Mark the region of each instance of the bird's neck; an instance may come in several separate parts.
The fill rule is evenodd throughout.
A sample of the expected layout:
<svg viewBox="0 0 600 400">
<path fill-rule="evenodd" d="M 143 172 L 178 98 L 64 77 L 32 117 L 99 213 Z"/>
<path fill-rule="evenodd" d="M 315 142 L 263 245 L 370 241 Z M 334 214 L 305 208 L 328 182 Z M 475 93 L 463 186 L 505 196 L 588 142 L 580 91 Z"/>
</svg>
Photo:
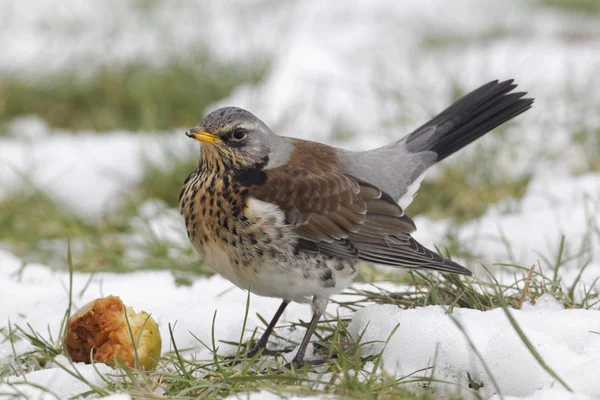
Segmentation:
<svg viewBox="0 0 600 400">
<path fill-rule="evenodd" d="M 217 174 L 225 172 L 228 170 L 232 170 L 232 165 L 231 160 L 225 157 L 216 150 L 213 145 L 206 144 L 206 145 L 203 144 L 200 149 L 200 154 L 199 165 L 198 167 L 200 171 L 211 171 Z"/>
<path fill-rule="evenodd" d="M 258 162 L 253 165 L 251 165 L 232 154 L 225 153 L 221 153 L 212 146 L 202 146 L 198 170 L 204 173 L 219 176 L 227 176 L 231 178 L 230 182 L 237 182 L 243 187 L 259 186 L 265 184 L 267 178 L 264 170 L 269 158 L 266 156 Z"/>
<path fill-rule="evenodd" d="M 220 211 L 234 217 L 238 216 L 242 211 L 245 206 L 248 195 L 248 190 L 236 177 L 236 171 L 225 164 L 220 160 L 213 160 L 213 162 L 206 162 L 206 160 L 200 162 L 198 173 L 198 180 L 196 184 L 198 189 L 198 197 L 205 200 L 202 206 L 215 209 L 215 212 Z"/>
<path fill-rule="evenodd" d="M 234 165 L 233 159 L 228 159 L 211 147 L 203 148 L 197 170 L 189 177 L 181 191 L 180 202 L 182 213 L 192 219 L 200 217 L 209 218 L 217 214 L 223 218 L 226 214 L 227 218 L 244 219 L 244 209 L 247 203 L 251 187 L 262 185 L 266 182 L 266 173 L 262 170 L 266 162 L 249 168 L 242 168 Z"/>
</svg>

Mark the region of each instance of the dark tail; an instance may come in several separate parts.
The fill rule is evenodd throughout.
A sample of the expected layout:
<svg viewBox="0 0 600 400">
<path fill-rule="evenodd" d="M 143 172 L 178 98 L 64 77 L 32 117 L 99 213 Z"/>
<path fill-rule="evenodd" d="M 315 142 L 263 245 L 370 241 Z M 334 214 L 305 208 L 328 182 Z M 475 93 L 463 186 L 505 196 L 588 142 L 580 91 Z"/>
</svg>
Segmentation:
<svg viewBox="0 0 600 400">
<path fill-rule="evenodd" d="M 408 136 L 405 143 L 408 150 L 414 153 L 425 151 L 432 151 L 437 153 L 437 161 L 440 161 L 487 133 L 496 127 L 531 108 L 534 100 L 530 98 L 521 98 L 527 93 L 523 92 L 509 93 L 518 86 L 511 79 L 500 83 L 496 80 L 486 84 L 464 96 L 431 120 L 416 130 Z"/>
</svg>

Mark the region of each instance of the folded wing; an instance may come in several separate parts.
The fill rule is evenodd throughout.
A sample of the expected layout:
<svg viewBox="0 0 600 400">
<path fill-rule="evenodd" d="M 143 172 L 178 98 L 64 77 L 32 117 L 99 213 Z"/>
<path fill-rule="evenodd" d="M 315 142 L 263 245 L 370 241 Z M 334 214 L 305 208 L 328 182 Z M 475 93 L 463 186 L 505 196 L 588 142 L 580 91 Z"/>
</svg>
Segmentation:
<svg viewBox="0 0 600 400">
<path fill-rule="evenodd" d="M 267 178 L 264 184 L 250 187 L 249 194 L 259 200 L 276 204 L 285 212 L 288 223 L 294 227 L 299 238 L 298 251 L 319 253 L 330 257 L 351 258 L 398 267 L 431 269 L 470 275 L 467 269 L 432 252 L 415 241 L 409 234 L 416 229 L 414 223 L 395 202 L 393 198 L 375 186 L 350 175 L 338 172 L 339 161 L 333 148 L 318 143 L 295 140 L 296 149 L 288 162 L 281 166 L 266 171 Z"/>
</svg>

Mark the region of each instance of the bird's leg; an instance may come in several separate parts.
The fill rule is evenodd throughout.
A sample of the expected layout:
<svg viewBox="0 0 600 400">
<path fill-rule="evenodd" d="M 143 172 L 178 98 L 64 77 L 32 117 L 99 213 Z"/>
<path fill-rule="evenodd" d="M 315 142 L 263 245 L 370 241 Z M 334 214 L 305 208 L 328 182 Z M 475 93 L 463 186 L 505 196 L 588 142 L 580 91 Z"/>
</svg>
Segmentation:
<svg viewBox="0 0 600 400">
<path fill-rule="evenodd" d="M 261 351 L 263 355 L 274 355 L 278 353 L 284 352 L 288 352 L 293 350 L 293 348 L 286 348 L 279 350 L 271 350 L 266 348 L 269 338 L 271 335 L 275 326 L 289 303 L 290 301 L 284 300 L 279 307 L 268 326 L 256 345 L 246 354 L 245 358 L 251 358 L 255 355 Z M 225 358 L 231 360 L 237 358 L 234 356 Z"/>
<path fill-rule="evenodd" d="M 265 331 L 259 340 L 257 344 L 252 348 L 248 354 L 248 357 L 252 357 L 261 350 L 263 355 L 274 355 L 281 352 L 288 352 L 294 349 L 285 348 L 280 350 L 270 350 L 266 348 L 269 339 L 278 321 L 289 303 L 287 300 L 283 300 L 283 301 L 270 322 Z"/>
<path fill-rule="evenodd" d="M 296 354 L 291 363 L 285 366 L 289 369 L 291 365 L 297 366 L 297 367 L 301 366 L 305 363 L 304 358 L 308 345 L 313 334 L 322 315 L 322 313 L 314 313 L 310 323 L 300 345 Z M 308 363 L 317 365 L 318 362 L 309 361 Z"/>
<path fill-rule="evenodd" d="M 319 321 L 325 310 L 329 301 L 328 297 L 319 297 L 315 296 L 312 302 L 313 316 L 296 354 L 291 362 L 285 366 L 289 369 L 293 365 L 297 367 L 301 366 L 306 363 L 313 365 L 318 365 L 323 363 L 322 360 L 316 360 L 304 361 L 305 353 Z"/>
</svg>

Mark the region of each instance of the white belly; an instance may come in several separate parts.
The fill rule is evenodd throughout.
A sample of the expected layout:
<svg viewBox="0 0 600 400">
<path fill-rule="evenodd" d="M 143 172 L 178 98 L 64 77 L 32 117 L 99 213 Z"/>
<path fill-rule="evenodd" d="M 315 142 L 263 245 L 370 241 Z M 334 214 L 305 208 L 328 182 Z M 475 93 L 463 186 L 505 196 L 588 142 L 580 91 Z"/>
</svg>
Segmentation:
<svg viewBox="0 0 600 400">
<path fill-rule="evenodd" d="M 277 206 L 251 198 L 245 211 L 248 222 L 247 233 L 240 228 L 236 229 L 240 235 L 260 232 L 263 238 L 268 235 L 269 240 L 262 243 L 260 238 L 255 246 L 233 245 L 218 239 L 207 243 L 198 249 L 206 264 L 212 269 L 239 287 L 261 296 L 274 297 L 297 302 L 309 302 L 313 296 L 326 297 L 344 290 L 352 281 L 356 274 L 353 261 L 324 260 L 322 256 L 313 254 L 293 254 L 297 239 L 294 233 L 284 222 L 284 215 Z M 331 279 L 323 279 L 325 270 L 329 270 Z M 260 253 L 255 247 L 260 248 Z"/>
<path fill-rule="evenodd" d="M 280 257 L 269 260 L 256 260 L 245 266 L 236 265 L 232 260 L 229 249 L 222 245 L 217 244 L 205 248 L 204 261 L 209 267 L 240 288 L 262 296 L 279 298 L 300 303 L 309 302 L 313 296 L 322 297 L 328 297 L 333 294 L 339 293 L 349 286 L 356 275 L 355 269 L 348 262 L 348 267 L 340 270 L 334 268 L 333 261 L 324 261 L 317 257 L 309 257 L 302 255 L 288 258 Z M 326 286 L 320 276 L 323 263 L 327 265 L 331 272 L 335 286 Z"/>
</svg>

